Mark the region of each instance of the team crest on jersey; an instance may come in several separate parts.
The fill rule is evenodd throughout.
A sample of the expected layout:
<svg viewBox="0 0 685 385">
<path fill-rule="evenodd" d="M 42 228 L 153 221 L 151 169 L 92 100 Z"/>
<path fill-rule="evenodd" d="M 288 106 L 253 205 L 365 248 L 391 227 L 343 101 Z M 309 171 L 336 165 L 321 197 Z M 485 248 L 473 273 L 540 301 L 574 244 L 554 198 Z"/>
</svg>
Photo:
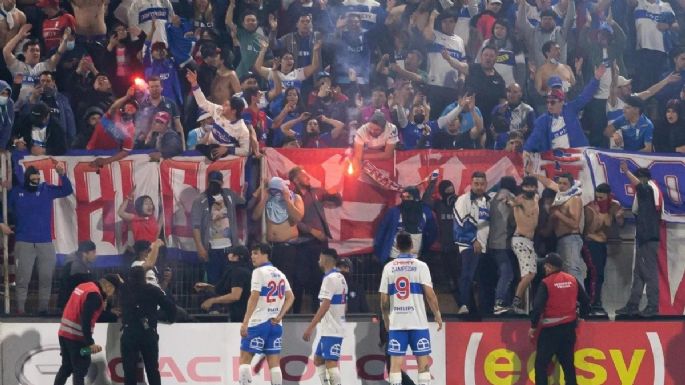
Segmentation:
<svg viewBox="0 0 685 385">
<path fill-rule="evenodd" d="M 330 349 L 330 354 L 334 356 L 338 356 L 339 357 L 341 353 L 341 344 L 334 344 Z"/>
<path fill-rule="evenodd" d="M 281 349 L 282 347 L 282 339 L 283 338 L 279 337 L 278 338 L 274 340 L 273 347 L 275 349 Z"/>
</svg>

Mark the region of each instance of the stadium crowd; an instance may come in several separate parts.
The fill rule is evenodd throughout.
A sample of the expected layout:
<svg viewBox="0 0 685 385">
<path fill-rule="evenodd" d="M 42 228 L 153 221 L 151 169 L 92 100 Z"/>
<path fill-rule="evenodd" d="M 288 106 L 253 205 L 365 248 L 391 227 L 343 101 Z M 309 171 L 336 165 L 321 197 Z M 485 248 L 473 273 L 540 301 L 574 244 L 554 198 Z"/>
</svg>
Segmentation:
<svg viewBox="0 0 685 385">
<path fill-rule="evenodd" d="M 685 51 L 679 25 L 685 16 L 684 4 L 657 0 L 488 0 L 343 0 L 71 0 L 0 0 L 0 145 L 13 152 L 37 155 L 62 155 L 74 150 L 116 150 L 115 155 L 98 157 L 92 165 L 98 168 L 124 158 L 135 149 L 147 149 L 153 162 L 195 149 L 212 161 L 228 155 L 260 158 L 264 147 L 352 148 L 352 163 L 358 171 L 363 161 L 391 158 L 394 151 L 417 149 L 495 149 L 522 153 L 525 161 L 538 152 L 587 146 L 630 151 L 685 152 Z M 398 226 L 417 236 L 424 251 L 438 238 L 460 313 L 525 312 L 525 291 L 537 272 L 535 256 L 555 249 L 564 259 L 564 269 L 589 285 L 595 313 L 602 314 L 601 293 L 608 227 L 623 220 L 623 212 L 612 200 L 609 185 L 597 186 L 595 201 L 583 207 L 573 177 L 566 175 L 555 181 L 531 174 L 519 187 L 512 179 L 503 178 L 494 197 L 486 197 L 484 173 L 473 174 L 471 193 L 462 195 L 447 181 L 427 185 L 422 198 L 417 188 L 406 188 L 400 206 L 387 212 L 375 237 L 374 252 L 381 262 L 393 256 L 393 242 Z M 207 264 L 207 280 L 195 288 L 207 296 L 203 309 L 247 299 L 230 288 L 248 284 L 244 268 L 249 261 L 235 234 L 236 205 L 246 204 L 253 225 L 265 215 L 273 262 L 289 277 L 296 300 L 293 311 L 301 312 L 303 292 L 316 293 L 321 283 L 315 262 L 331 236 L 322 207 L 341 204 L 341 195 L 310 187 L 307 173 L 296 167 L 289 173 L 290 185 L 278 177 L 265 181 L 246 198 L 222 187 L 222 173 L 211 174 L 206 192 L 192 206 L 193 235 L 199 259 Z M 46 312 L 55 257 L 46 223 L 50 200 L 72 193 L 68 180 L 59 189 L 41 184 L 37 172 L 27 169 L 25 182 L 16 181 L 10 209 L 36 208 L 31 216 L 16 216 L 18 273 L 16 311 L 22 315 L 34 259 L 41 276 L 39 311 Z M 149 280 L 164 285 L 172 273 L 155 274 L 155 262 L 160 248 L 157 210 L 149 196 L 131 196 L 117 213 L 133 227 L 135 260 L 149 271 Z M 657 315 L 654 248 L 659 232 L 638 232 L 638 243 L 646 261 L 634 273 L 647 283 L 649 303 L 642 315 Z M 480 280 L 494 293 L 473 299 L 473 282 L 489 264 L 478 262 L 482 254 L 492 259 L 493 279 Z M 654 199 L 638 208 L 646 230 L 658 220 Z M 632 181 L 645 188 L 644 203 L 651 190 L 645 170 L 637 170 Z M 642 288 L 636 288 L 623 313 L 636 315 Z M 514 291 L 514 265 L 519 264 L 520 281 Z M 91 245 L 81 245 L 78 256 L 92 252 Z M 536 196 L 538 179 L 549 189 Z M 38 189 L 51 192 L 27 200 Z M 242 269 L 226 269 L 227 259 Z M 82 260 L 78 273 L 90 270 Z"/>
</svg>

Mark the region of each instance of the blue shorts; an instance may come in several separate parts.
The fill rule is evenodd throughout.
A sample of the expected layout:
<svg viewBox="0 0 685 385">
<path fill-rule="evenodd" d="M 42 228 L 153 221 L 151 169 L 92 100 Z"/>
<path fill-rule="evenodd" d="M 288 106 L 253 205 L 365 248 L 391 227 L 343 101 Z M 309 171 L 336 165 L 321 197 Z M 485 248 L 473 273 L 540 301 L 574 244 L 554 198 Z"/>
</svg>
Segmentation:
<svg viewBox="0 0 685 385">
<path fill-rule="evenodd" d="M 247 332 L 247 337 L 242 338 L 241 343 L 240 350 L 255 354 L 262 353 L 266 355 L 273 355 L 280 354 L 282 342 L 282 325 L 273 325 L 270 320 L 252 327 L 248 327 Z"/>
<path fill-rule="evenodd" d="M 423 329 L 421 330 L 395 330 L 389 331 L 387 350 L 388 355 L 393 356 L 402 356 L 406 354 L 407 346 L 410 347 L 414 356 L 423 356 L 431 353 L 430 334 L 428 329 Z"/>
<path fill-rule="evenodd" d="M 318 342 L 316 350 L 315 355 L 323 358 L 328 361 L 338 361 L 340 357 L 343 338 L 342 337 L 322 336 Z"/>
</svg>

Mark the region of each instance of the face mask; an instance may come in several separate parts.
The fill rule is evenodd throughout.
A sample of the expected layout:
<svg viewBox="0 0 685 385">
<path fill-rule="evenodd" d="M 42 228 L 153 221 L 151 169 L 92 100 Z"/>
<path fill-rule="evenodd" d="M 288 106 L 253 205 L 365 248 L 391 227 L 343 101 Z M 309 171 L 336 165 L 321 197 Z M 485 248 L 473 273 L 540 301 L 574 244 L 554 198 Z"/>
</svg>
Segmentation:
<svg viewBox="0 0 685 385">
<path fill-rule="evenodd" d="M 73 41 L 67 41 L 66 45 L 66 49 L 70 51 L 74 49 L 75 47 L 75 40 L 71 40 Z"/>
<path fill-rule="evenodd" d="M 524 191 L 524 197 L 527 199 L 533 199 L 536 193 L 534 192 L 536 191 Z"/>
<path fill-rule="evenodd" d="M 414 115 L 414 122 L 417 124 L 422 124 L 425 120 L 425 115 L 421 114 L 418 114 Z"/>
<path fill-rule="evenodd" d="M 207 191 L 210 195 L 214 196 L 215 195 L 220 195 L 222 190 L 222 187 L 217 183 L 211 182 L 213 183 L 210 183 L 207 189 Z"/>
<path fill-rule="evenodd" d="M 0 105 L 5 106 L 3 105 L 7 105 L 9 98 L 8 96 L 0 96 Z"/>
<path fill-rule="evenodd" d="M 214 125 L 208 124 L 207 124 L 203 126 L 203 130 L 208 131 L 208 132 L 212 130 L 213 126 Z"/>
<path fill-rule="evenodd" d="M 550 59 L 551 64 L 556 65 L 560 64 L 559 63 L 557 60 L 552 58 L 553 59 Z"/>
</svg>

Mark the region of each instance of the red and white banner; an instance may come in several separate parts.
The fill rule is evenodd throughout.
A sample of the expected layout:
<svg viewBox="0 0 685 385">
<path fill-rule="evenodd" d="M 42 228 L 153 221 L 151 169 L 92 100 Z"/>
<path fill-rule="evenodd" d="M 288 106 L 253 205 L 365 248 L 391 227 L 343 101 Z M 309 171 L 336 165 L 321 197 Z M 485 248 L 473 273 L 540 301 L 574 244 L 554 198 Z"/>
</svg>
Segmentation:
<svg viewBox="0 0 685 385">
<path fill-rule="evenodd" d="M 371 250 L 375 228 L 382 218 L 385 208 L 396 204 L 399 196 L 397 192 L 384 189 L 363 173 L 355 173 L 351 176 L 347 171 L 349 162 L 343 149 L 278 149 L 266 148 L 267 177 L 279 176 L 287 179 L 289 170 L 296 166 L 302 166 L 311 177 L 312 186 L 336 191 L 342 194 L 343 203 L 341 207 L 324 209 L 334 239 L 330 244 L 342 254 L 364 253 Z M 440 178 L 450 179 L 455 185 L 460 194 L 469 189 L 471 174 L 476 171 L 484 171 L 488 177 L 488 187 L 495 185 L 503 175 L 512 175 L 520 182 L 522 169 L 520 155 L 495 151 L 465 151 L 417 150 L 415 151 L 396 151 L 394 160 L 371 161 L 378 169 L 386 171 L 402 186 L 417 185 L 427 178 L 433 170 L 440 169 Z"/>
<path fill-rule="evenodd" d="M 30 166 L 36 167 L 47 184 L 60 184 L 55 168 L 54 160 L 64 165 L 74 190 L 74 195 L 55 201 L 53 216 L 53 238 L 58 255 L 66 255 L 76 250 L 79 241 L 91 240 L 96 243 L 98 255 L 108 257 L 121 255 L 133 241 L 126 225 L 116 213 L 125 196 L 129 195 L 135 185 L 134 196 L 148 195 L 152 198 L 157 213 L 161 204 L 164 217 L 166 243 L 170 248 L 183 251 L 195 251 L 190 218 L 193 200 L 206 188 L 207 174 L 218 169 L 224 176 L 224 187 L 230 188 L 243 196 L 245 158 L 230 156 L 210 164 L 204 157 L 179 157 L 152 163 L 147 154 L 132 155 L 99 169 L 94 168 L 89 165 L 95 156 L 57 157 L 25 157 L 19 163 L 25 169 Z M 107 265 L 120 263 L 117 258 L 99 258 L 97 264 Z"/>
</svg>

